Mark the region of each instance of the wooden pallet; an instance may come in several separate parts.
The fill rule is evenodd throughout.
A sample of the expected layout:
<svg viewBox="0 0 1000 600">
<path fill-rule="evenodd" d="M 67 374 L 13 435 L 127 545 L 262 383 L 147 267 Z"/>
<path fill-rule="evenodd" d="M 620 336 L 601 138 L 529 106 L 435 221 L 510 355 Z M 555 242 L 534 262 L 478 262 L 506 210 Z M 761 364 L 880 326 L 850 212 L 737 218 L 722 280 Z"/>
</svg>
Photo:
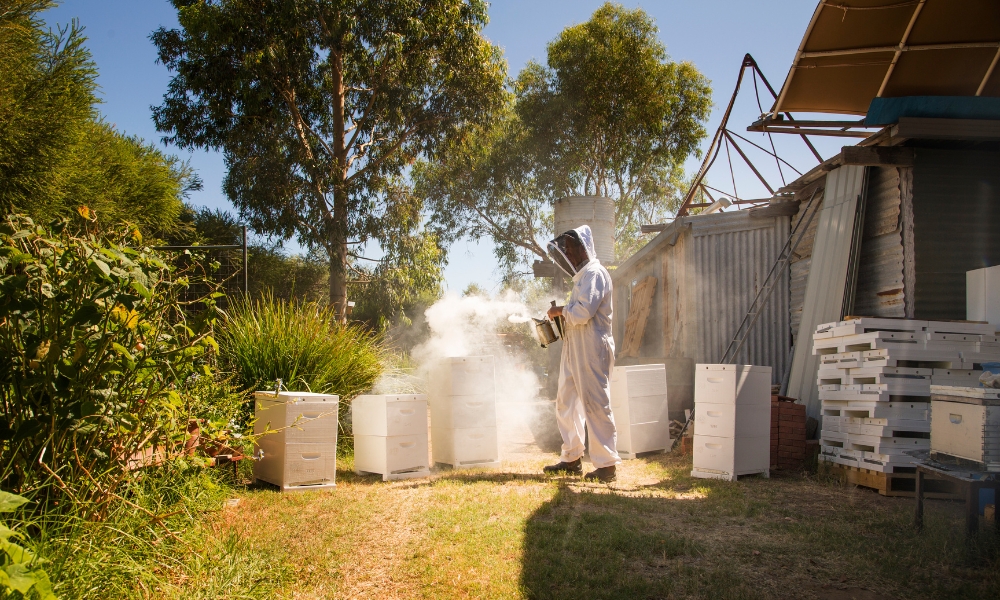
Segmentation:
<svg viewBox="0 0 1000 600">
<path fill-rule="evenodd" d="M 883 496 L 914 498 L 915 494 L 916 476 L 914 467 L 911 472 L 883 473 L 871 470 L 839 465 L 823 462 L 823 468 L 834 474 L 844 478 L 848 484 L 873 489 Z M 925 489 L 924 498 L 958 500 L 965 498 L 954 484 L 947 481 L 924 478 Z"/>
</svg>

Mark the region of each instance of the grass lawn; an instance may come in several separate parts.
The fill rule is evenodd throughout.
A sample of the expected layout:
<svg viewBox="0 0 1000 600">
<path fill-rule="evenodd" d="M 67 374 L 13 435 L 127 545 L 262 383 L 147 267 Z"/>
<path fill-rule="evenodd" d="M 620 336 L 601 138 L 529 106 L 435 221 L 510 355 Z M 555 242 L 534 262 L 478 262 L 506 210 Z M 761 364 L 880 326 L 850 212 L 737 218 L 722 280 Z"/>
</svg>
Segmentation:
<svg viewBox="0 0 1000 600">
<path fill-rule="evenodd" d="M 960 503 L 928 500 L 923 534 L 911 528 L 913 501 L 848 487 L 831 478 L 778 475 L 769 480 L 752 476 L 735 483 L 692 479 L 689 456 L 659 455 L 624 463 L 617 483 L 607 487 L 571 478 L 549 479 L 536 474 L 550 457 L 536 455 L 506 464 L 503 472 L 442 471 L 429 479 L 384 483 L 379 478 L 354 475 L 349 459 L 343 462 L 336 491 L 279 494 L 269 489 L 251 489 L 240 495 L 238 504 L 207 515 L 183 536 L 192 553 L 162 573 L 173 584 L 142 596 L 198 598 L 445 598 L 810 598 L 835 599 L 992 597 L 1000 588 L 1000 564 L 993 535 L 986 529 L 970 548 L 964 543 Z"/>
</svg>

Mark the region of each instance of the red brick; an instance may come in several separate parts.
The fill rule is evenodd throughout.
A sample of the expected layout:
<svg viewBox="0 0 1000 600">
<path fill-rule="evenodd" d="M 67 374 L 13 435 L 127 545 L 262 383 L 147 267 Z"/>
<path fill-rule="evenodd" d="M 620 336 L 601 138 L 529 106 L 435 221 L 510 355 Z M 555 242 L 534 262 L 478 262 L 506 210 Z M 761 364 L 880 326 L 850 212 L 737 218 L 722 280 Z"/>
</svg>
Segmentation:
<svg viewBox="0 0 1000 600">
<path fill-rule="evenodd" d="M 806 428 L 805 424 L 790 422 L 782 422 L 777 429 L 781 432 L 789 431 L 790 432 L 805 432 Z"/>
<path fill-rule="evenodd" d="M 779 422 L 784 422 L 788 421 L 795 422 L 800 422 L 804 424 L 806 420 L 806 416 L 803 414 L 793 414 L 779 413 Z"/>
</svg>

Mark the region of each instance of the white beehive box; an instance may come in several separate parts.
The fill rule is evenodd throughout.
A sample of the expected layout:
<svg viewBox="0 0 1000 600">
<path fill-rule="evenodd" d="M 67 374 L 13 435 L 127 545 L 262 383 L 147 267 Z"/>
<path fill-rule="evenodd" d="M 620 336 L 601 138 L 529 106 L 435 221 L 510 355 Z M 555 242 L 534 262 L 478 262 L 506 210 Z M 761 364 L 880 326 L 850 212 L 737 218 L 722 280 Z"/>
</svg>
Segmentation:
<svg viewBox="0 0 1000 600">
<path fill-rule="evenodd" d="M 1000 265 L 974 270 L 967 272 L 967 319 L 973 321 L 985 321 L 994 326 L 993 331 L 1000 331 Z"/>
<path fill-rule="evenodd" d="M 458 396 L 495 396 L 495 373 L 493 356 L 470 356 L 468 357 L 450 357 L 441 360 L 433 370 L 429 384 L 431 395 L 435 397 Z"/>
<path fill-rule="evenodd" d="M 427 396 L 420 394 L 411 395 L 364 395 L 356 397 L 352 402 L 352 428 L 354 435 L 389 436 L 427 434 Z"/>
<path fill-rule="evenodd" d="M 734 480 L 739 476 L 759 473 L 769 477 L 770 451 L 771 368 L 748 365 L 696 364 L 693 463 L 692 477 Z"/>
<path fill-rule="evenodd" d="M 697 364 L 695 380 L 695 403 L 732 404 L 765 404 L 770 406 L 771 367 L 723 364 Z"/>
<path fill-rule="evenodd" d="M 384 481 L 396 480 L 429 476 L 428 437 L 426 432 L 420 434 L 392 436 L 355 436 L 355 456 L 354 461 L 356 473 L 370 473 L 381 474 Z"/>
<path fill-rule="evenodd" d="M 457 429 L 491 427 L 495 428 L 497 424 L 496 404 L 492 395 L 480 395 L 478 396 L 434 396 L 431 401 L 431 419 L 432 429 Z"/>
<path fill-rule="evenodd" d="M 619 366 L 614 368 L 611 378 L 611 405 L 617 431 L 617 451 L 623 459 L 635 458 L 638 453 L 667 450 L 670 446 L 667 388 L 664 364 L 647 365 Z"/>
<path fill-rule="evenodd" d="M 759 473 L 769 477 L 770 452 L 770 436 L 750 438 L 730 438 L 695 434 L 693 448 L 694 461 L 692 477 L 719 479 L 735 481 L 737 476 Z"/>
<path fill-rule="evenodd" d="M 352 404 L 352 421 L 355 451 L 355 472 L 380 473 L 385 481 L 429 476 L 429 462 L 427 422 L 427 400 L 425 395 L 365 395 L 355 398 Z"/>
<path fill-rule="evenodd" d="M 434 462 L 451 465 L 456 468 L 491 467 L 500 467 L 497 427 L 487 427 L 452 429 L 432 426 L 432 449 Z"/>
<path fill-rule="evenodd" d="M 984 470 L 996 472 L 1000 471 L 1000 402 L 995 391 L 991 393 L 979 387 L 984 396 L 993 396 L 993 398 L 982 398 L 934 395 L 931 404 L 931 434 L 930 447 L 932 455 L 943 454 L 977 463 Z M 972 390 L 977 388 L 966 388 Z"/>
<path fill-rule="evenodd" d="M 770 405 L 765 406 L 757 404 L 723 404 L 701 403 L 695 405 L 694 434 L 719 437 L 738 438 L 769 437 L 771 424 Z"/>
<path fill-rule="evenodd" d="M 255 393 L 255 414 L 254 433 L 259 436 L 256 441 L 256 460 L 254 464 L 254 478 L 277 486 L 284 491 L 335 487 L 339 396 L 333 395 L 299 392 L 259 392 Z"/>
<path fill-rule="evenodd" d="M 497 429 L 495 369 L 493 356 L 448 357 L 440 361 L 432 373 L 430 384 L 431 444 L 434 462 L 451 465 L 456 468 L 473 467 L 496 467 L 500 465 Z"/>
</svg>

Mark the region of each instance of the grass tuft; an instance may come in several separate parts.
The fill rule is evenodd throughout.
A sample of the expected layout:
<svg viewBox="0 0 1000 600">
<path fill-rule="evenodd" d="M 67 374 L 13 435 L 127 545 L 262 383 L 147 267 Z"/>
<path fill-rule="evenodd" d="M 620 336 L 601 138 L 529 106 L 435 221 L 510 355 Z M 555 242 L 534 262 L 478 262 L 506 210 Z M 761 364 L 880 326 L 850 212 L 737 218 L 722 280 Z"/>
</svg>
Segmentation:
<svg viewBox="0 0 1000 600">
<path fill-rule="evenodd" d="M 313 302 L 284 301 L 267 294 L 257 299 L 234 299 L 218 337 L 221 361 L 233 374 L 235 384 L 246 393 L 273 388 L 277 379 L 281 379 L 285 389 L 337 394 L 341 396 L 340 406 L 342 422 L 351 398 L 372 388 L 382 371 L 388 353 L 380 338 L 361 326 L 354 324 L 342 325 L 338 323 L 333 308 Z"/>
</svg>

